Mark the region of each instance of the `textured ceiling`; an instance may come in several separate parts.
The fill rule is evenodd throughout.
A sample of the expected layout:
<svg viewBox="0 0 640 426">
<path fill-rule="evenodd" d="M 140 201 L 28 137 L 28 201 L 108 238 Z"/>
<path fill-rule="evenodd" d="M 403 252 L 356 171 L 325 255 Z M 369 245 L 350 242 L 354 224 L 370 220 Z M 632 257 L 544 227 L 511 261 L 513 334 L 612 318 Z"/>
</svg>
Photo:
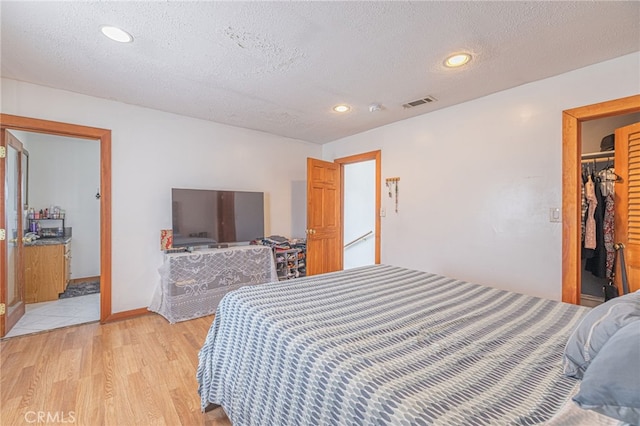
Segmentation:
<svg viewBox="0 0 640 426">
<path fill-rule="evenodd" d="M 0 6 L 1 30 L 1 76 L 19 80 L 317 143 L 324 143 L 380 126 L 640 50 L 640 2 L 541 2 L 209 2 L 153 2 L 25 2 L 1 1 Z M 111 42 L 98 29 L 105 24 L 120 26 L 136 38 L 130 45 Z M 445 57 L 455 51 L 469 51 L 475 58 L 465 69 L 448 70 L 442 64 Z M 437 102 L 405 110 L 401 105 L 430 94 Z M 343 101 L 354 108 L 347 114 L 337 114 L 330 108 Z M 381 111 L 369 112 L 372 102 L 382 104 Z"/>
</svg>

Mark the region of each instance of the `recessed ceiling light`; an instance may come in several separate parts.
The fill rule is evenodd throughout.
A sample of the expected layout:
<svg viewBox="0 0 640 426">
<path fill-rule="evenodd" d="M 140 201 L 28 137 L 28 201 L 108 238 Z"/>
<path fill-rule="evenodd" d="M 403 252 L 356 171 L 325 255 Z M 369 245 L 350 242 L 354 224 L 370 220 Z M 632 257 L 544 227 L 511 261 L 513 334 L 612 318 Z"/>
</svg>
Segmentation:
<svg viewBox="0 0 640 426">
<path fill-rule="evenodd" d="M 337 112 L 342 113 L 350 111 L 351 108 L 347 105 L 343 104 L 341 104 L 333 107 L 333 110 Z"/>
<path fill-rule="evenodd" d="M 127 32 L 119 28 L 112 26 L 108 26 L 106 25 L 101 27 L 101 32 L 107 37 L 115 41 L 124 43 L 128 43 L 133 41 L 133 37 Z"/>
<path fill-rule="evenodd" d="M 468 63 L 471 59 L 471 55 L 467 53 L 459 53 L 450 56 L 444 61 L 445 66 L 452 68 L 462 66 Z"/>
</svg>

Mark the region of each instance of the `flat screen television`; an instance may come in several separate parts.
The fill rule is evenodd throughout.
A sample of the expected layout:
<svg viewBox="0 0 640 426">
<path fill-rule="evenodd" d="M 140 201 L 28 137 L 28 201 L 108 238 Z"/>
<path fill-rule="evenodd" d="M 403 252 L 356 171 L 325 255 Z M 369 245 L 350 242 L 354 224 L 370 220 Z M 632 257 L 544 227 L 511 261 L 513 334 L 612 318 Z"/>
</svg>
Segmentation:
<svg viewBox="0 0 640 426">
<path fill-rule="evenodd" d="M 183 247 L 209 245 L 214 246 L 249 242 L 264 236 L 264 193 L 260 192 L 195 189 L 172 188 L 172 219 L 173 247 Z"/>
</svg>

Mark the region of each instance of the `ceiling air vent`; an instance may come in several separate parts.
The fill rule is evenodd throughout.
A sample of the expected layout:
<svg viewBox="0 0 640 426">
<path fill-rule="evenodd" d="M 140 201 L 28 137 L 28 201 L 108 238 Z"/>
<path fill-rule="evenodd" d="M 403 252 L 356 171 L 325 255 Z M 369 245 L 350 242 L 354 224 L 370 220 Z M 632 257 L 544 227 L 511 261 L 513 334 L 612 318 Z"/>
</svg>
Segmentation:
<svg viewBox="0 0 640 426">
<path fill-rule="evenodd" d="M 437 101 L 437 99 L 432 96 L 427 96 L 427 97 L 416 100 L 403 104 L 403 108 L 408 109 L 406 108 L 411 108 L 430 103 Z"/>
</svg>

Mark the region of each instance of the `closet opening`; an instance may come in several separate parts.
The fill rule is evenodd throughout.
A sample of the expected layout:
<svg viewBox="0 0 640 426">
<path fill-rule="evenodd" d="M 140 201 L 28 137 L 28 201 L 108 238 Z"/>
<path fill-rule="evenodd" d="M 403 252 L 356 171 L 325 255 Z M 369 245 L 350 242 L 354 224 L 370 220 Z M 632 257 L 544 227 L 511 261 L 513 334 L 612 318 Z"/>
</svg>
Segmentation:
<svg viewBox="0 0 640 426">
<path fill-rule="evenodd" d="M 614 247 L 615 241 L 615 225 L 614 221 L 615 203 L 615 183 L 621 179 L 615 172 L 615 153 L 613 145 L 605 145 L 601 143 L 599 147 L 600 151 L 594 151 L 591 143 L 583 143 L 581 159 L 581 180 L 579 184 L 581 188 L 581 292 L 580 299 L 583 306 L 595 306 L 604 302 L 603 287 L 613 278 L 614 262 L 616 254 Z M 591 138 L 589 132 L 583 132 L 583 138 L 588 142 L 598 137 Z M 603 139 L 603 143 L 611 139 L 608 134 Z"/>
<path fill-rule="evenodd" d="M 600 152 L 600 144 L 604 136 L 614 133 L 615 128 L 624 127 L 624 122 L 640 122 L 640 94 L 628 97 L 585 106 L 563 111 L 563 142 L 562 146 L 563 156 L 562 168 L 563 172 L 563 195 L 562 220 L 563 224 L 562 247 L 562 301 L 567 303 L 581 304 L 583 271 L 582 252 L 582 155 L 591 152 Z"/>
</svg>

